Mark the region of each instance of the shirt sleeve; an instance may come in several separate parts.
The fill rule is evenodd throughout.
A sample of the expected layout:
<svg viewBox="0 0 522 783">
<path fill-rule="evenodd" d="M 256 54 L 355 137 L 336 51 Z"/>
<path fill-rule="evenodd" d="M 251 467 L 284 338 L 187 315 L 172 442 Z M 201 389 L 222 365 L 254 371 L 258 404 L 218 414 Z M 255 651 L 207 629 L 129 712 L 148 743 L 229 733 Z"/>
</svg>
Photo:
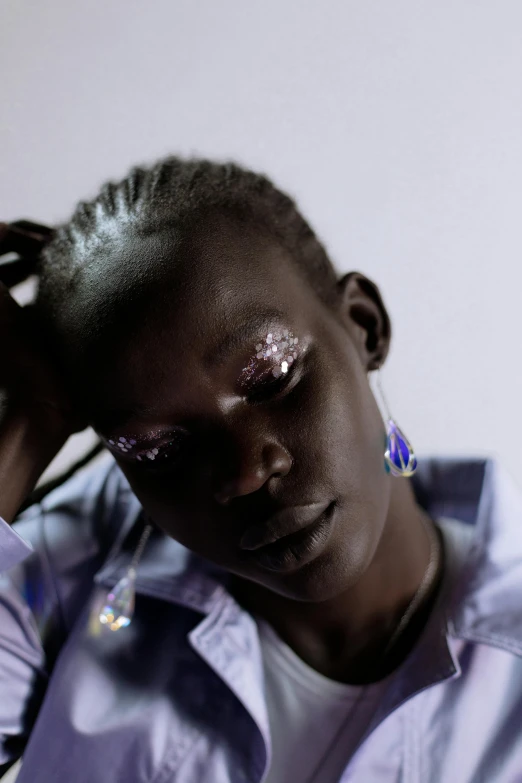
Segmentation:
<svg viewBox="0 0 522 783">
<path fill-rule="evenodd" d="M 47 677 L 44 649 L 40 638 L 37 620 L 32 608 L 38 609 L 43 589 L 41 556 L 37 549 L 0 518 L 0 768 L 20 757 L 29 729 L 35 718 L 33 703 L 43 694 Z M 46 607 L 53 612 L 52 602 L 46 597 Z"/>
<path fill-rule="evenodd" d="M 33 548 L 30 543 L 26 541 L 9 525 L 0 517 L 0 573 L 4 572 L 21 562 L 33 552 Z"/>
<path fill-rule="evenodd" d="M 113 470 L 110 464 L 84 469 L 36 504 L 21 513 L 12 527 L 0 518 L 0 769 L 23 755 L 61 649 L 92 590 L 93 577 L 103 561 L 126 512 L 130 488 L 122 482 L 119 470 Z"/>
</svg>

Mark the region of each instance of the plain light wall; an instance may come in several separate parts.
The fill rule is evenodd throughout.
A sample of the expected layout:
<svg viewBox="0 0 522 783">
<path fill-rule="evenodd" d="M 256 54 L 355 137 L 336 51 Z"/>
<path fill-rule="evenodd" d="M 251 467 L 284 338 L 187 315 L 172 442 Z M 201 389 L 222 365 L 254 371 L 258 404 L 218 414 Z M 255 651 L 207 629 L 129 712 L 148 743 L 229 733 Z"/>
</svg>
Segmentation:
<svg viewBox="0 0 522 783">
<path fill-rule="evenodd" d="M 293 195 L 329 249 L 339 271 L 360 270 L 378 283 L 393 320 L 393 345 L 382 378 L 392 412 L 420 454 L 496 455 L 520 484 L 520 464 L 522 371 L 520 364 L 522 153 L 522 6 L 518 0 L 477 0 L 326 2 L 267 0 L 260 5 L 237 0 L 174 0 L 92 2 L 4 0 L 0 8 L 0 218 L 27 217 L 51 223 L 66 219 L 78 200 L 92 196 L 106 179 L 123 177 L 130 166 L 171 152 L 233 159 L 266 173 Z M 83 448 L 90 435 L 74 437 L 49 472 Z"/>
</svg>

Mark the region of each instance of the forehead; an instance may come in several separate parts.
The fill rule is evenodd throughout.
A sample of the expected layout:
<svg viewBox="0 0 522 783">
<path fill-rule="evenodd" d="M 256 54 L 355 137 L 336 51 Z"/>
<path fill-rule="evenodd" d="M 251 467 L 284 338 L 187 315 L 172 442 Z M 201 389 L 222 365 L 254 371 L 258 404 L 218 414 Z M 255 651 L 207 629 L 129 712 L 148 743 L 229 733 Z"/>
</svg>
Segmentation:
<svg viewBox="0 0 522 783">
<path fill-rule="evenodd" d="M 145 239 L 143 247 L 134 249 L 144 255 L 151 270 L 150 280 L 136 304 L 136 311 L 142 315 L 141 322 L 146 332 L 148 326 L 153 326 L 155 333 L 168 332 L 172 339 L 190 337 L 193 343 L 208 340 L 214 341 L 217 333 L 221 334 L 253 319 L 260 321 L 263 313 L 267 313 L 266 323 L 277 316 L 290 317 L 305 299 L 309 303 L 317 299 L 315 294 L 286 250 L 271 237 L 252 230 L 249 226 L 215 219 L 206 221 L 180 241 L 170 244 L 168 230 L 161 237 L 161 251 L 154 257 L 155 243 Z"/>
<path fill-rule="evenodd" d="M 110 338 L 102 333 L 96 349 L 96 369 L 92 374 L 91 384 L 94 398 L 107 406 L 144 397 L 144 388 L 154 388 L 159 396 L 160 388 L 187 385 L 204 369 L 210 370 L 235 349 L 257 343 L 256 336 L 276 322 L 302 332 L 314 308 L 319 306 L 318 299 L 285 250 L 272 239 L 236 225 L 208 224 L 182 242 L 167 231 L 161 236 L 141 239 L 130 246 L 121 245 L 121 271 L 130 262 L 151 270 L 144 284 L 130 292 L 130 305 L 123 316 L 117 317 Z M 122 271 L 122 285 L 128 285 L 128 278 Z"/>
</svg>

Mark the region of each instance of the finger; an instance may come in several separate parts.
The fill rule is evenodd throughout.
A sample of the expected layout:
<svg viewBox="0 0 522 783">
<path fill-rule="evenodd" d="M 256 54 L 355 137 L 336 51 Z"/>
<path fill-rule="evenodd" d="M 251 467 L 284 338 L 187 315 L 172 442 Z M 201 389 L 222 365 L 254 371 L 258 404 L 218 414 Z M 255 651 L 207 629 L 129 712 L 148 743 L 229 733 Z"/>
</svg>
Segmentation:
<svg viewBox="0 0 522 783">
<path fill-rule="evenodd" d="M 0 255 L 12 252 L 14 252 L 21 256 L 37 256 L 52 237 L 52 230 L 45 227 L 39 227 L 37 232 L 37 224 L 30 224 L 26 221 L 18 221 L 18 223 L 0 223 Z M 29 224 L 36 229 L 34 230 L 29 230 Z M 44 232 L 39 230 L 44 228 Z M 24 224 L 28 227 L 24 228 Z"/>
<path fill-rule="evenodd" d="M 16 311 L 18 312 L 22 310 L 22 308 L 16 301 L 10 293 L 7 286 L 0 280 L 0 314 L 8 313 L 11 315 Z"/>
<path fill-rule="evenodd" d="M 50 241 L 53 237 L 55 233 L 55 228 L 24 219 L 22 220 L 12 221 L 9 225 L 15 228 L 42 238 L 42 242 Z"/>
<path fill-rule="evenodd" d="M 36 271 L 37 257 L 30 258 L 26 257 L 10 262 L 4 263 L 0 263 L 0 281 L 9 289 L 26 280 L 30 275 Z"/>
</svg>

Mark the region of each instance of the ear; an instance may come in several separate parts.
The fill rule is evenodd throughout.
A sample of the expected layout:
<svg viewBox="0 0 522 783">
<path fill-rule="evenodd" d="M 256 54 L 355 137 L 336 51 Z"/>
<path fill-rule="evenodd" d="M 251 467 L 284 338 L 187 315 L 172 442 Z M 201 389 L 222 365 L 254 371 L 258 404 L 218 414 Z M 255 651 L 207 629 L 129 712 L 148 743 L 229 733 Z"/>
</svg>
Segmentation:
<svg viewBox="0 0 522 783">
<path fill-rule="evenodd" d="M 360 272 L 349 272 L 337 282 L 339 315 L 353 337 L 359 352 L 363 365 L 368 373 L 383 365 L 389 350 L 391 338 L 391 323 L 377 286 Z"/>
</svg>

